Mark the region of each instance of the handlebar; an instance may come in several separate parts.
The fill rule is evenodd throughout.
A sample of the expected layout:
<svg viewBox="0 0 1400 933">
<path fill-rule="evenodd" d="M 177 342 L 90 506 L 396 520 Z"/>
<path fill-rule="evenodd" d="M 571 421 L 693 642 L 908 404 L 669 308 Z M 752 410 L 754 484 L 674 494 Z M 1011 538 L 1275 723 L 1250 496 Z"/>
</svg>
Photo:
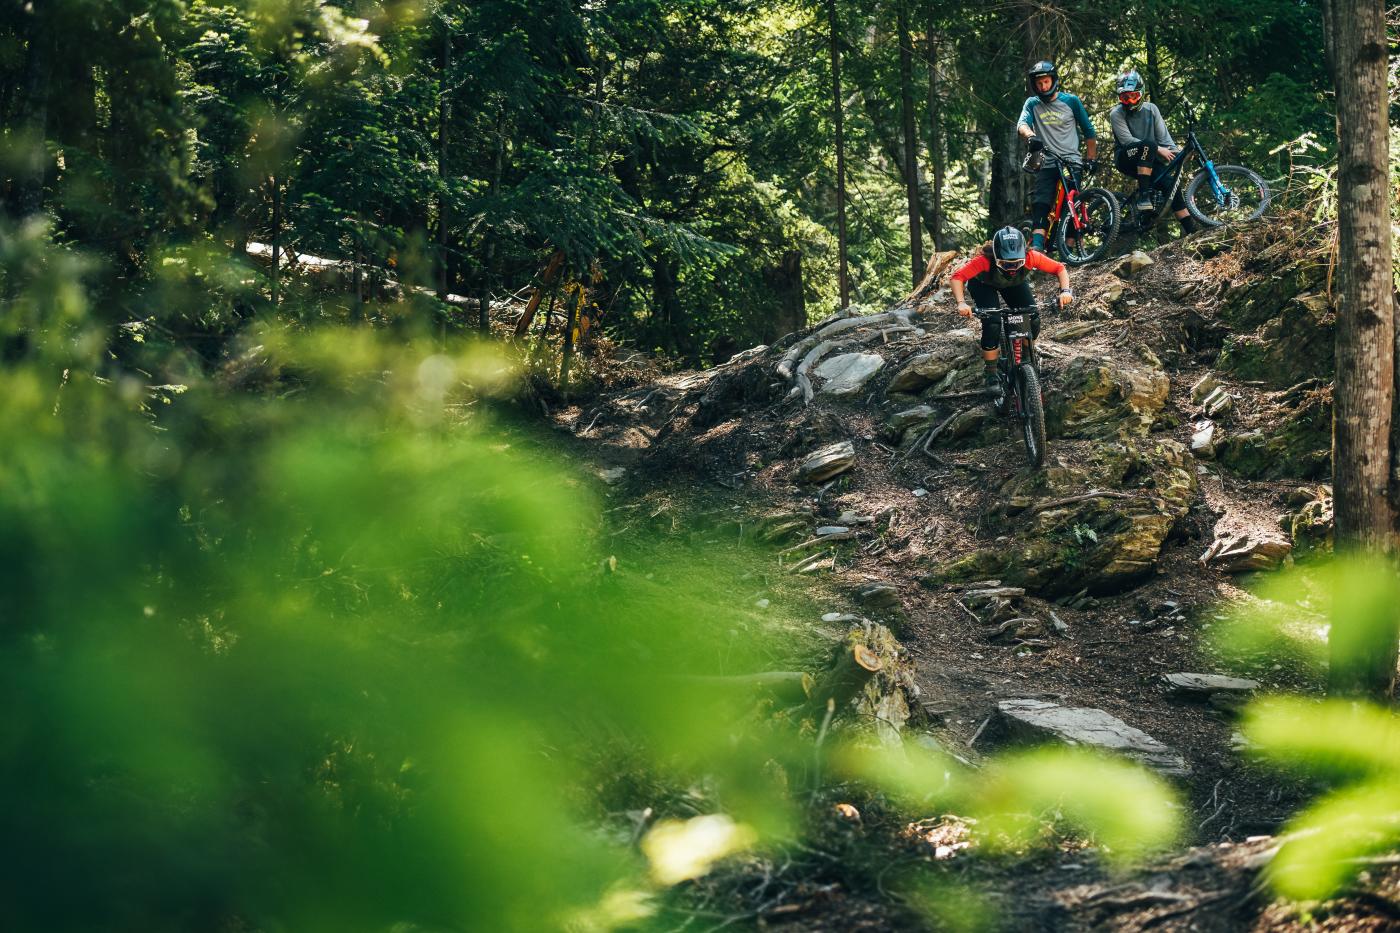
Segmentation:
<svg viewBox="0 0 1400 933">
<path fill-rule="evenodd" d="M 1042 310 L 1039 304 L 1027 307 L 1018 307 L 1014 308 L 1002 307 L 987 309 L 973 307 L 973 315 L 981 321 L 995 316 L 1005 316 L 1011 314 L 1031 314 L 1038 313 Z"/>
</svg>

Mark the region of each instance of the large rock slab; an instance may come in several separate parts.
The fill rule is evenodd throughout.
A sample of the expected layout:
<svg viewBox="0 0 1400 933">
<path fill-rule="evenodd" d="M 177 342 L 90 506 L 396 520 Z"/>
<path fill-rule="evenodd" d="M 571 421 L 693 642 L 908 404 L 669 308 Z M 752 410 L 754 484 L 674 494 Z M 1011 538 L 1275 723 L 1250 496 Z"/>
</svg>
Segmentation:
<svg viewBox="0 0 1400 933">
<path fill-rule="evenodd" d="M 1216 539 L 1199 558 L 1200 563 L 1232 574 L 1277 569 L 1292 552 L 1292 541 L 1270 535 L 1243 534 L 1239 535 L 1227 535 Z"/>
<path fill-rule="evenodd" d="M 1091 439 L 1114 436 L 1124 430 L 1136 434 L 1145 434 L 1163 411 L 1169 392 L 1169 379 L 1162 369 L 1149 366 L 1124 368 L 1109 364 L 1098 356 L 1076 355 L 1066 365 L 1059 380 L 1060 388 L 1048 399 L 1047 426 L 1052 436 Z"/>
<path fill-rule="evenodd" d="M 1163 681 L 1172 693 L 1183 696 L 1208 697 L 1219 694 L 1247 695 L 1259 689 L 1259 683 L 1251 679 L 1212 674 L 1181 672 L 1163 675 Z"/>
<path fill-rule="evenodd" d="M 821 387 L 821 393 L 837 396 L 853 395 L 861 391 L 866 385 L 885 365 L 884 357 L 878 354 L 857 352 L 838 355 L 828 358 L 816 366 L 813 373 L 825 381 Z"/>
<path fill-rule="evenodd" d="M 943 382 L 960 368 L 980 363 L 977 334 L 969 329 L 960 329 L 947 334 L 927 352 L 915 356 L 894 376 L 887 388 L 888 393 L 917 393 Z"/>
<path fill-rule="evenodd" d="M 845 472 L 855 463 L 856 454 L 852 441 L 842 441 L 819 450 L 808 457 L 797 469 L 798 481 L 811 483 L 820 482 Z"/>
<path fill-rule="evenodd" d="M 997 502 L 986 515 L 995 533 L 1004 530 L 1009 540 L 941 564 L 925 579 L 928 583 L 965 581 L 994 577 L 1047 598 L 1069 597 L 1082 591 L 1095 596 L 1121 592 L 1151 575 L 1168 535 L 1189 509 L 1196 487 L 1195 469 L 1184 446 L 1166 438 L 1154 444 L 1135 439 L 1130 443 L 1100 445 L 1087 468 L 1048 467 L 1015 475 L 997 490 Z"/>
<path fill-rule="evenodd" d="M 1056 741 L 1069 745 L 1091 747 L 1126 756 L 1164 774 L 1182 776 L 1190 773 L 1189 766 L 1179 753 L 1142 731 L 1100 709 L 1081 707 L 1067 707 L 1036 699 L 1014 699 L 1000 702 L 997 710 L 1010 736 L 1031 741 Z"/>
</svg>

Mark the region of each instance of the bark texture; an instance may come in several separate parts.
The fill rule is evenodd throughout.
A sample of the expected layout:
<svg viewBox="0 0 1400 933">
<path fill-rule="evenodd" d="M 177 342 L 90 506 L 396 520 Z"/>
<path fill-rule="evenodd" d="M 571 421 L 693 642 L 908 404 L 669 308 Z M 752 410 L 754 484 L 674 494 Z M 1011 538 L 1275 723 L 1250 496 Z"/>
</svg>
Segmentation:
<svg viewBox="0 0 1400 933">
<path fill-rule="evenodd" d="M 1339 148 L 1339 191 L 1334 448 L 1335 533 L 1338 550 L 1383 550 L 1394 546 L 1395 515 L 1390 496 L 1392 414 L 1396 377 L 1388 160 L 1386 23 L 1383 0 L 1325 0 L 1323 16 L 1336 93 Z M 1394 689 L 1398 632 L 1393 624 L 1366 633 L 1333 630 L 1330 687 L 1332 693 L 1388 697 Z"/>
</svg>

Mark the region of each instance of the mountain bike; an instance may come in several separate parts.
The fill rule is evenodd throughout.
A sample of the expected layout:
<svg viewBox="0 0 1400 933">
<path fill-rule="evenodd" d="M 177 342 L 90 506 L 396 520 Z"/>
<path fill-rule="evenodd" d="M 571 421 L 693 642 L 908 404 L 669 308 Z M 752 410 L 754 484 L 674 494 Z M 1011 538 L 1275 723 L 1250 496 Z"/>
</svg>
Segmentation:
<svg viewBox="0 0 1400 933">
<path fill-rule="evenodd" d="M 1137 210 L 1134 196 L 1123 201 L 1128 205 L 1125 223 L 1140 231 L 1148 230 L 1163 217 L 1181 184 L 1186 164 L 1193 156 L 1203 164 L 1186 185 L 1182 198 L 1190 215 L 1203 226 L 1214 227 L 1256 219 L 1266 211 L 1272 201 L 1269 186 L 1258 173 L 1246 167 L 1234 165 L 1214 165 L 1195 134 L 1195 115 L 1188 109 L 1188 131 L 1186 143 L 1175 159 L 1154 177 L 1149 187 L 1153 207 L 1149 213 Z"/>
<path fill-rule="evenodd" d="M 1032 175 L 1042 167 L 1044 158 L 1049 157 L 1057 167 L 1060 176 L 1053 206 L 1048 219 L 1046 238 L 1066 264 L 1078 266 L 1104 258 L 1108 253 L 1118 232 L 1122 215 L 1117 198 L 1111 191 L 1098 187 L 1079 190 L 1079 182 L 1071 166 L 1057 156 L 1042 150 L 1027 155 L 1022 168 Z"/>
<path fill-rule="evenodd" d="M 974 309 L 974 313 L 981 321 L 997 316 L 1001 318 L 1001 347 L 997 370 L 1002 393 L 994 406 L 997 413 L 1020 422 L 1029 462 L 1034 469 L 1044 465 L 1046 450 L 1046 433 L 1043 395 L 1037 354 L 1031 333 L 1031 323 L 1039 314 L 1039 309 L 1033 306 L 1024 308 L 1004 308 Z"/>
</svg>

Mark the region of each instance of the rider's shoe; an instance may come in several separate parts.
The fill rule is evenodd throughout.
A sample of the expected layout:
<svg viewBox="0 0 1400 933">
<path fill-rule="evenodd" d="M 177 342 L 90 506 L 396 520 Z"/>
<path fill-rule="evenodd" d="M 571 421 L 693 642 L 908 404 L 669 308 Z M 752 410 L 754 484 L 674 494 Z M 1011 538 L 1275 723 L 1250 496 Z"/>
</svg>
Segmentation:
<svg viewBox="0 0 1400 933">
<path fill-rule="evenodd" d="M 1147 192 L 1140 192 L 1135 198 L 1133 205 L 1134 209 L 1140 213 L 1146 214 L 1153 210 L 1153 205 L 1151 197 Z"/>
<path fill-rule="evenodd" d="M 989 371 L 984 374 L 984 389 L 986 393 L 994 399 L 1000 399 L 1002 392 L 1001 382 L 996 371 Z"/>
</svg>

